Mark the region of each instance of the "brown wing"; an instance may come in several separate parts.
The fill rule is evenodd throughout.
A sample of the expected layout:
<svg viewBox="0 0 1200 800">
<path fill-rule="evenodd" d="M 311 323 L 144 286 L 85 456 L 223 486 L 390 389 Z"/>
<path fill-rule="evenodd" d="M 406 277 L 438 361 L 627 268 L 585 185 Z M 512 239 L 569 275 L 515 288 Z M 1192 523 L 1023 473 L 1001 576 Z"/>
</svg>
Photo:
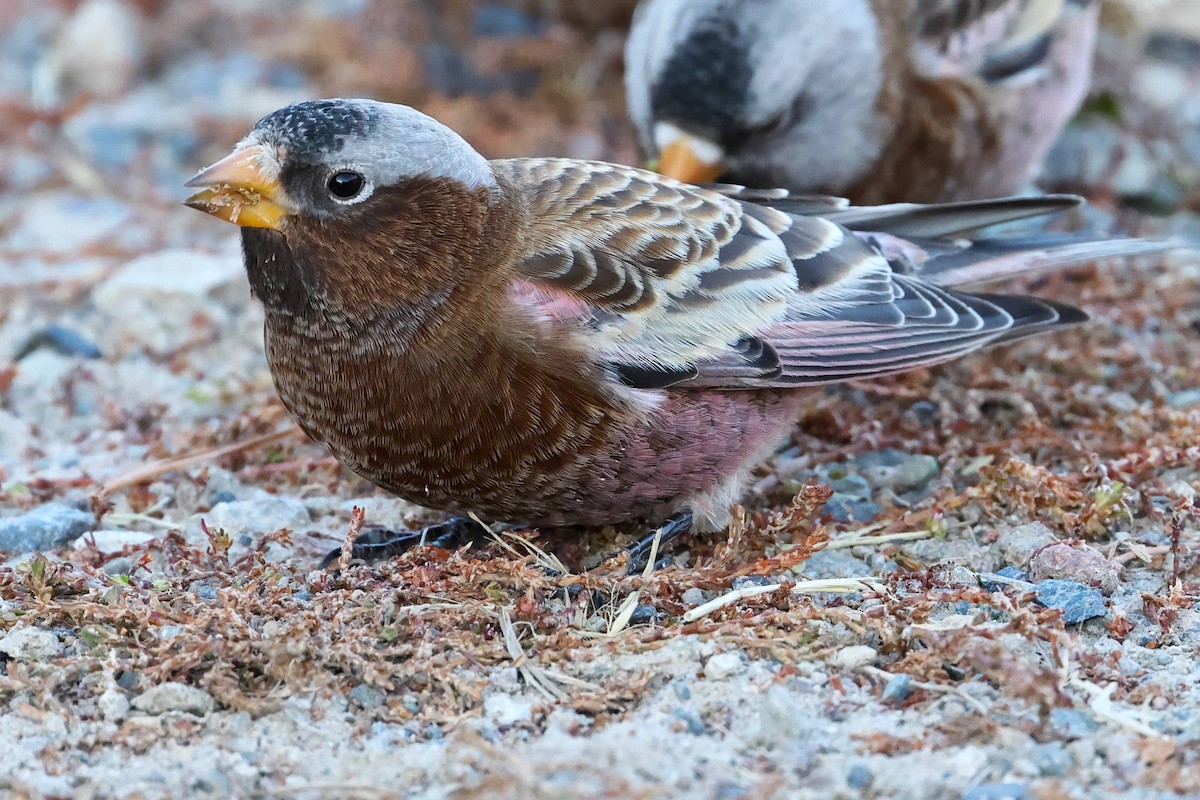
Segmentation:
<svg viewBox="0 0 1200 800">
<path fill-rule="evenodd" d="M 589 162 L 538 159 L 494 162 L 497 171 L 527 197 L 530 216 L 529 255 L 521 269 L 537 295 L 573 299 L 537 301 L 539 310 L 569 306 L 571 322 L 589 350 L 629 385 L 645 388 L 681 387 L 750 388 L 808 385 L 889 373 L 944 361 L 1006 337 L 1076 318 L 1063 307 L 1026 299 L 958 293 L 896 269 L 874 242 L 820 216 L 801 216 L 757 203 L 739 201 L 732 187 L 719 192 L 681 184 L 634 168 Z M 785 197 L 760 198 L 775 204 Z"/>
</svg>

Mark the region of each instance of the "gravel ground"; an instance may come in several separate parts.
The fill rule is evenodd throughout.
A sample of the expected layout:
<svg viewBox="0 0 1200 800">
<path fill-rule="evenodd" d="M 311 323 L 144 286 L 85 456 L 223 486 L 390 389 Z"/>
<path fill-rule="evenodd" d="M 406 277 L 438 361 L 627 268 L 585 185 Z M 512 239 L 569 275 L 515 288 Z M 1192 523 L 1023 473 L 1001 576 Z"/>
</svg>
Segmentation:
<svg viewBox="0 0 1200 800">
<path fill-rule="evenodd" d="M 600 559 L 637 532 L 601 530 L 587 538 L 522 532 L 453 554 L 424 549 L 382 565 L 319 573 L 319 558 L 362 524 L 409 526 L 431 517 L 348 474 L 295 430 L 273 394 L 262 353 L 261 313 L 248 294 L 232 229 L 179 206 L 184 179 L 228 149 L 259 115 L 301 97 L 360 94 L 417 104 L 462 132 L 487 155 L 553 154 L 637 161 L 620 95 L 620 50 L 632 2 L 218 2 L 0 2 L 0 557 L 0 791 L 11 797 L 405 797 L 967 798 L 972 799 L 1200 796 L 1200 568 L 1200 255 L 1083 268 L 1031 282 L 1031 290 L 1087 305 L 1096 323 L 939 369 L 817 394 L 796 432 L 762 471 L 748 510 L 727 534 L 688 538 L 667 569 L 632 579 Z M 1084 192 L 1094 205 L 1071 222 L 1125 233 L 1200 238 L 1200 47 L 1200 2 L 1113 3 L 1093 99 L 1049 158 L 1044 188 Z"/>
</svg>

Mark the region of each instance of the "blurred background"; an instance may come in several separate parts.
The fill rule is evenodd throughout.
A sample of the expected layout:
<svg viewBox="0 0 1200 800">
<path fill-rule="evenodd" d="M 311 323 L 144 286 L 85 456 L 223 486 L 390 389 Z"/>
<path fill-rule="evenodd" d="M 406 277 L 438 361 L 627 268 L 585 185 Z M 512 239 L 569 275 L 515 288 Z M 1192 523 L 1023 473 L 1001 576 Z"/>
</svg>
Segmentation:
<svg viewBox="0 0 1200 800">
<path fill-rule="evenodd" d="M 233 229 L 180 206 L 184 180 L 228 150 L 260 116 L 295 100 L 326 96 L 365 96 L 415 105 L 456 129 L 487 156 L 560 155 L 638 163 L 642 158 L 623 103 L 622 50 L 635 0 L 0 0 L 0 482 L 63 481 L 102 476 L 193 442 L 227 441 L 240 431 L 269 429 L 279 413 L 262 360 L 261 311 L 249 298 Z M 1105 29 L 1092 97 L 1046 164 L 1043 188 L 1083 192 L 1093 201 L 1092 223 L 1123 233 L 1200 233 L 1200 0 L 1104 0 Z M 1154 314 L 1113 310 L 1135 326 Z M 1171 293 L 1185 307 L 1188 294 Z"/>
<path fill-rule="evenodd" d="M 63 181 L 94 194 L 105 189 L 122 195 L 145 180 L 169 188 L 227 149 L 260 116 L 293 100 L 323 96 L 365 96 L 417 106 L 456 129 L 489 157 L 541 154 L 633 162 L 640 157 L 625 114 L 622 87 L 622 46 L 635 0 L 329 0 L 83 0 L 0 0 L 0 143 L 0 189 L 24 193 Z M 1052 188 L 1110 189 L 1117 195 L 1167 210 L 1191 200 L 1200 158 L 1200 95 L 1191 79 L 1200 60 L 1200 0 L 1105 0 L 1106 36 L 1086 135 L 1075 130 L 1051 160 L 1046 176 Z"/>
</svg>

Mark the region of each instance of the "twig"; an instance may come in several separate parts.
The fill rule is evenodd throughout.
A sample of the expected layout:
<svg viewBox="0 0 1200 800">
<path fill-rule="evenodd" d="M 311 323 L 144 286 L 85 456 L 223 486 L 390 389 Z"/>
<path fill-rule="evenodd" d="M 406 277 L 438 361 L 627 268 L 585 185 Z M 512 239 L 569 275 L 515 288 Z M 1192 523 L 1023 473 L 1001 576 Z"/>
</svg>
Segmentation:
<svg viewBox="0 0 1200 800">
<path fill-rule="evenodd" d="M 352 556 L 354 543 L 361 531 L 365 518 L 365 509 L 355 505 L 352 509 L 351 518 L 346 534 L 341 545 L 341 551 L 338 558 L 338 571 L 344 575 L 348 570 Z"/>
<path fill-rule="evenodd" d="M 187 456 L 158 461 L 143 466 L 112 479 L 101 487 L 100 495 L 108 495 L 136 485 L 146 483 L 165 473 L 181 470 L 253 448 L 285 439 L 299 432 L 299 428 L 295 426 Z"/>
</svg>

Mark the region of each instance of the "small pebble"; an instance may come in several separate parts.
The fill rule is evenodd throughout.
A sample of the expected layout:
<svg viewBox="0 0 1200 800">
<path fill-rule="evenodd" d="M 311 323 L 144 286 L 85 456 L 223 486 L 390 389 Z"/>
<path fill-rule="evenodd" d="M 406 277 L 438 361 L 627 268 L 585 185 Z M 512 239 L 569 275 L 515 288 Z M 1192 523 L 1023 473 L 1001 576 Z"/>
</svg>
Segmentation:
<svg viewBox="0 0 1200 800">
<path fill-rule="evenodd" d="M 868 788 L 873 782 L 874 776 L 871 770 L 863 764 L 855 764 L 849 769 L 846 780 L 848 788 L 856 790 L 860 790 Z"/>
<path fill-rule="evenodd" d="M 177 682 L 167 682 L 151 688 L 134 698 L 132 702 L 133 708 L 146 714 L 157 716 L 171 712 L 181 712 L 203 717 L 214 710 L 215 702 L 211 695 L 201 689 Z"/>
<path fill-rule="evenodd" d="M 1038 603 L 1048 608 L 1061 609 L 1063 622 L 1067 624 L 1077 624 L 1093 618 L 1106 616 L 1107 607 L 1100 591 L 1073 581 L 1052 579 L 1037 584 L 1035 590 Z"/>
<path fill-rule="evenodd" d="M 643 625 L 654 624 L 659 621 L 659 613 L 653 605 L 645 604 L 639 604 L 634 609 L 629 620 L 629 625 Z"/>
<path fill-rule="evenodd" d="M 839 650 L 830 658 L 830 664 L 848 669 L 856 669 L 873 664 L 878 657 L 878 653 L 873 647 L 859 645 L 846 647 Z"/>
<path fill-rule="evenodd" d="M 685 707 L 680 707 L 672 710 L 672 716 L 681 721 L 685 724 L 687 732 L 693 735 L 700 736 L 707 733 L 707 727 L 695 710 Z"/>
<path fill-rule="evenodd" d="M 1058 708 L 1050 710 L 1049 719 L 1050 727 L 1058 737 L 1065 739 L 1076 739 L 1095 733 L 1099 730 L 1099 723 L 1086 713 L 1074 709 Z"/>
<path fill-rule="evenodd" d="M 109 687 L 96 699 L 97 706 L 104 719 L 114 722 L 119 722 L 128 716 L 131 705 L 125 693 L 114 687 Z"/>
<path fill-rule="evenodd" d="M 518 697 L 497 692 L 486 697 L 483 706 L 485 715 L 496 725 L 502 728 L 530 721 L 533 715 L 532 707 L 530 703 Z"/>
<path fill-rule="evenodd" d="M 775 585 L 779 582 L 769 576 L 757 575 L 749 575 L 735 578 L 732 582 L 731 586 L 734 590 L 738 590 L 750 587 Z"/>
<path fill-rule="evenodd" d="M 728 677 L 741 670 L 743 663 L 742 657 L 738 653 L 727 652 L 716 654 L 709 659 L 704 667 L 704 673 L 706 677 L 716 680 L 720 680 Z"/>
<path fill-rule="evenodd" d="M 706 599 L 703 590 L 694 587 L 688 589 L 682 593 L 681 598 L 682 602 L 690 606 L 695 606 L 702 605 Z"/>
<path fill-rule="evenodd" d="M 364 683 L 356 686 L 348 692 L 347 698 L 351 703 L 364 710 L 370 710 L 382 706 L 385 700 L 385 696 L 383 692 L 377 688 Z"/>
<path fill-rule="evenodd" d="M 913 693 L 913 682 L 910 676 L 906 674 L 897 674 L 888 680 L 881 695 L 881 701 L 887 704 L 898 705 L 902 703 Z"/>
</svg>

